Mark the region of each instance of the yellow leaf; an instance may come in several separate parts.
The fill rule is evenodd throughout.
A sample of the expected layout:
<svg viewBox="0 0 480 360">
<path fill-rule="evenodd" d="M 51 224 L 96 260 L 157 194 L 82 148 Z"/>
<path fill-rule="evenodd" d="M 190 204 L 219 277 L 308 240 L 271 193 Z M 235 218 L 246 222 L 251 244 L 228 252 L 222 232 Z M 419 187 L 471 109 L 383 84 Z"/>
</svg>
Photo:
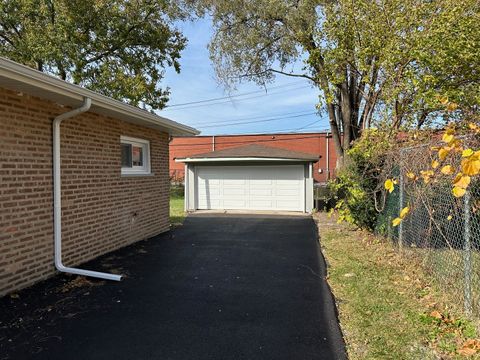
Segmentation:
<svg viewBox="0 0 480 360">
<path fill-rule="evenodd" d="M 439 162 L 437 160 L 433 160 L 431 164 L 432 168 L 436 169 L 439 165 Z"/>
<path fill-rule="evenodd" d="M 448 221 L 452 220 L 452 215 L 449 215 L 447 218 Z"/>
<path fill-rule="evenodd" d="M 399 225 L 402 221 L 402 219 L 400 218 L 396 218 L 392 221 L 392 225 L 395 227 Z"/>
<path fill-rule="evenodd" d="M 387 179 L 384 184 L 385 189 L 390 193 L 392 193 L 394 190 L 394 184 L 393 180 L 389 179 Z"/>
<path fill-rule="evenodd" d="M 409 213 L 410 209 L 409 207 L 405 207 L 401 210 L 400 214 L 400 218 L 403 219 L 405 218 L 408 213 Z"/>
<path fill-rule="evenodd" d="M 471 157 L 463 159 L 461 163 L 462 171 L 464 173 L 471 176 L 476 175 L 480 172 L 480 160 L 476 159 L 476 158 L 471 156 Z"/>
<path fill-rule="evenodd" d="M 461 174 L 457 175 L 455 179 L 453 184 L 455 187 L 459 187 L 465 189 L 467 188 L 470 183 L 471 179 L 470 176 Z"/>
<path fill-rule="evenodd" d="M 418 179 L 417 178 L 417 176 L 412 172 L 408 172 L 406 175 L 409 179 L 414 180 Z"/>
<path fill-rule="evenodd" d="M 441 172 L 446 175 L 452 174 L 453 172 L 454 171 L 452 166 L 451 165 L 447 165 L 442 167 Z"/>
<path fill-rule="evenodd" d="M 446 160 L 444 159 L 448 156 L 449 152 L 450 151 L 445 148 L 441 148 L 438 152 L 439 159 L 442 160 Z"/>
<path fill-rule="evenodd" d="M 448 97 L 444 96 L 441 96 L 439 100 L 441 104 L 445 105 L 447 104 L 449 100 Z"/>
<path fill-rule="evenodd" d="M 463 175 L 460 171 L 455 177 L 453 181 L 453 183 L 457 182 Z"/>
<path fill-rule="evenodd" d="M 466 192 L 467 191 L 463 188 L 459 187 L 454 187 L 452 190 L 453 195 L 456 197 L 462 197 Z"/>
<path fill-rule="evenodd" d="M 420 173 L 424 181 L 424 183 L 428 184 L 433 176 L 434 174 L 432 170 L 427 170 L 429 171 L 421 171 Z"/>
<path fill-rule="evenodd" d="M 447 111 L 454 111 L 458 108 L 458 104 L 454 103 L 455 102 L 450 102 L 447 106 Z"/>
<path fill-rule="evenodd" d="M 468 126 L 471 130 L 475 130 L 477 129 L 477 125 L 473 123 L 469 123 Z"/>
<path fill-rule="evenodd" d="M 442 137 L 442 141 L 447 142 L 445 143 L 449 143 L 453 141 L 454 139 L 454 138 L 453 134 L 451 134 L 445 133 Z"/>
<path fill-rule="evenodd" d="M 462 151 L 462 157 L 466 158 L 469 157 L 474 154 L 474 151 L 473 150 L 469 148 L 470 149 L 466 149 Z"/>
</svg>

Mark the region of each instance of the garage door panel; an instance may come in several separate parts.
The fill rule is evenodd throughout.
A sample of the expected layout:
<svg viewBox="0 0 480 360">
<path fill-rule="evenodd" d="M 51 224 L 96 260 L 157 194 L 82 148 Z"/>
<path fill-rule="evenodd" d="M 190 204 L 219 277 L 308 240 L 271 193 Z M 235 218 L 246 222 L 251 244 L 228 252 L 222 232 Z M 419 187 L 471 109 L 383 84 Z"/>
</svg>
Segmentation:
<svg viewBox="0 0 480 360">
<path fill-rule="evenodd" d="M 220 184 L 220 180 L 218 179 L 210 179 L 198 178 L 198 183 L 202 185 L 206 185 L 215 186 L 213 185 L 219 186 Z"/>
<path fill-rule="evenodd" d="M 263 210 L 282 210 L 303 211 L 304 191 L 304 165 L 284 165 L 282 166 L 198 166 L 196 171 L 197 177 L 197 209 L 240 209 Z"/>
<path fill-rule="evenodd" d="M 205 198 L 203 199 L 199 199 L 199 209 L 217 209 L 221 208 L 221 202 L 218 200 L 209 200 Z"/>
<path fill-rule="evenodd" d="M 233 187 L 244 186 L 247 184 L 247 180 L 243 179 L 236 180 L 234 179 L 224 179 L 223 182 L 223 187 Z"/>
<path fill-rule="evenodd" d="M 280 197 L 293 197 L 295 198 L 301 196 L 301 192 L 297 189 L 287 188 L 286 187 L 282 189 L 278 189 L 277 187 L 277 196 Z"/>
<path fill-rule="evenodd" d="M 273 201 L 271 200 L 265 199 L 267 200 L 251 200 L 250 203 L 253 209 L 254 208 L 255 208 L 267 210 L 275 209 L 275 205 Z"/>
<path fill-rule="evenodd" d="M 273 189 L 271 188 L 252 188 L 251 186 L 250 191 L 250 195 L 253 196 L 266 196 L 271 197 L 273 194 Z"/>
<path fill-rule="evenodd" d="M 282 209 L 285 210 L 298 211 L 298 207 L 301 205 L 298 203 L 296 203 L 296 204 L 289 201 L 277 201 L 276 204 L 277 207 Z"/>
<path fill-rule="evenodd" d="M 204 197 L 210 195 L 220 195 L 221 193 L 221 188 L 219 187 L 209 187 L 205 188 L 199 188 L 199 193 L 198 191 L 199 196 L 203 196 Z"/>
<path fill-rule="evenodd" d="M 229 196 L 242 195 L 247 195 L 247 189 L 244 187 L 233 187 L 229 188 L 225 187 L 223 190 L 223 196 L 225 197 Z"/>
<path fill-rule="evenodd" d="M 227 209 L 245 209 L 247 208 L 247 204 L 245 200 L 225 199 L 223 201 L 224 208 Z"/>
<path fill-rule="evenodd" d="M 256 186 L 272 186 L 274 182 L 272 179 L 250 179 L 250 184 Z"/>
</svg>

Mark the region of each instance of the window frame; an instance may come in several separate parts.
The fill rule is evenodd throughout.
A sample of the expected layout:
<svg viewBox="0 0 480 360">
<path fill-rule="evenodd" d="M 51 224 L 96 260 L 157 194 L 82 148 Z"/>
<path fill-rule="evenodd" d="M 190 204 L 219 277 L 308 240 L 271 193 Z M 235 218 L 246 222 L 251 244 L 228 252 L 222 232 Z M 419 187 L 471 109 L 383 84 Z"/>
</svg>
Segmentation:
<svg viewBox="0 0 480 360">
<path fill-rule="evenodd" d="M 120 145 L 127 144 L 133 146 L 142 148 L 142 161 L 143 165 L 141 166 L 124 167 L 122 164 L 122 161 L 120 161 L 121 165 L 121 175 L 151 175 L 150 146 L 150 141 L 143 139 L 136 138 L 122 135 L 120 138 Z M 120 157 L 122 156 L 122 152 L 120 150 Z M 133 153 L 131 157 L 133 163 Z"/>
</svg>

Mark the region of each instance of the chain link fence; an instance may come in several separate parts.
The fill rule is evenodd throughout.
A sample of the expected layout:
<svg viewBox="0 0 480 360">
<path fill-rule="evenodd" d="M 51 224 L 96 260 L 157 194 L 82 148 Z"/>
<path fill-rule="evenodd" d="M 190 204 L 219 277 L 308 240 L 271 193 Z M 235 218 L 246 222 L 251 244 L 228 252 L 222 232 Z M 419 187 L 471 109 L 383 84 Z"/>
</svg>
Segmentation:
<svg viewBox="0 0 480 360">
<path fill-rule="evenodd" d="M 472 182 L 466 194 L 460 198 L 453 197 L 452 191 L 451 178 L 439 176 L 427 184 L 421 178 L 415 181 L 405 175 L 410 172 L 418 175 L 423 170 L 431 168 L 432 157 L 428 145 L 401 150 L 392 177 L 399 179 L 394 192 L 386 196 L 377 224 L 377 232 L 386 236 L 398 245 L 401 250 L 415 256 L 419 257 L 424 267 L 449 294 L 453 302 L 452 306 L 463 309 L 468 316 L 480 317 L 480 184 Z M 392 220 L 399 216 L 400 209 L 410 206 L 410 214 L 396 227 L 392 227 Z"/>
</svg>

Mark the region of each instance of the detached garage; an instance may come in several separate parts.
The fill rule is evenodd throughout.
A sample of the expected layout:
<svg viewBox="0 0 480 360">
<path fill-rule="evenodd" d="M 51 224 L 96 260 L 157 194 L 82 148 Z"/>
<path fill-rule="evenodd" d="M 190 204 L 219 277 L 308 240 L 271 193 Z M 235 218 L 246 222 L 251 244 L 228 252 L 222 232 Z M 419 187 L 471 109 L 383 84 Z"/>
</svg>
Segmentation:
<svg viewBox="0 0 480 360">
<path fill-rule="evenodd" d="M 176 161 L 185 163 L 185 207 L 186 211 L 203 210 L 262 210 L 311 212 L 313 205 L 313 164 L 318 161 L 318 156 L 255 144 L 195 155 L 188 158 L 176 159 Z"/>
</svg>

